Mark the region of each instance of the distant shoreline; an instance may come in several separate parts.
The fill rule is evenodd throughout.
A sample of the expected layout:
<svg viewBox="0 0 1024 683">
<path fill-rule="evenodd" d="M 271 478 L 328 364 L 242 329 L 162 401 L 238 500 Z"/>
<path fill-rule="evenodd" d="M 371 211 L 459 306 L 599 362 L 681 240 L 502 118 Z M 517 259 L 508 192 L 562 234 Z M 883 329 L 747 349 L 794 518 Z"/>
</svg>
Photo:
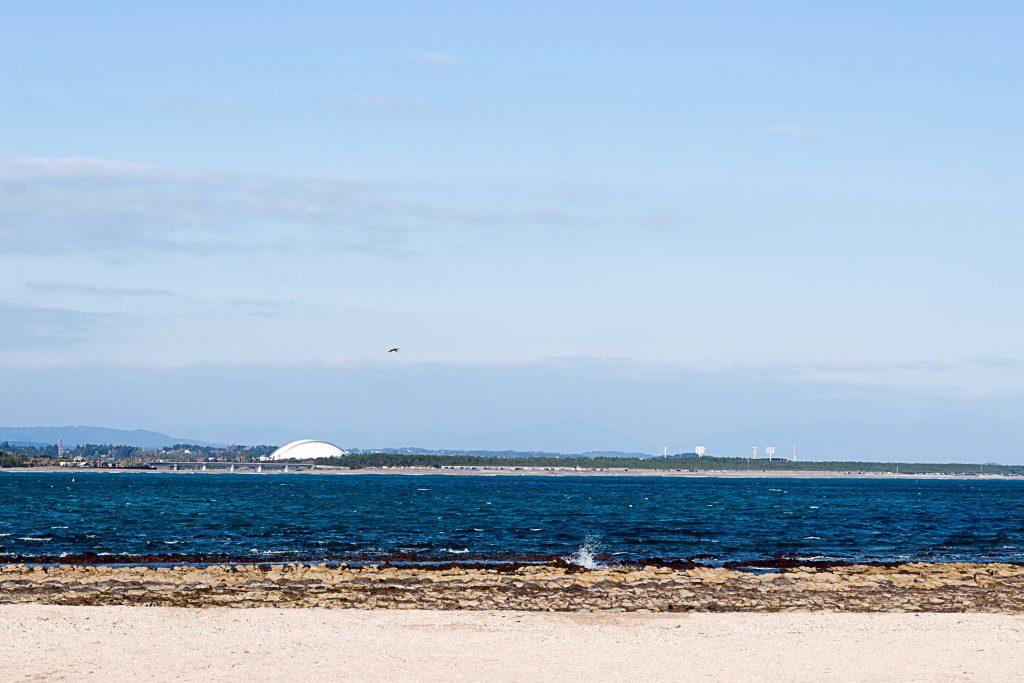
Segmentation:
<svg viewBox="0 0 1024 683">
<path fill-rule="evenodd" d="M 302 469 L 285 472 L 279 469 L 261 472 L 242 470 L 231 472 L 221 468 L 202 471 L 197 469 L 181 470 L 166 469 L 90 468 L 39 466 L 0 468 L 0 473 L 74 473 L 207 475 L 237 474 L 258 475 L 336 475 L 345 476 L 378 475 L 417 476 L 433 475 L 450 476 L 454 475 L 502 477 L 638 477 L 798 479 L 872 479 L 1015 480 L 1024 481 L 1024 476 L 997 474 L 945 474 L 929 473 L 909 474 L 815 470 L 706 470 L 696 471 L 639 469 L 565 470 L 515 468 L 482 466 L 473 468 L 449 467 L 442 468 L 416 467 L 364 468 L 359 469 L 335 468 Z M 247 468 L 260 463 L 246 463 Z"/>
</svg>

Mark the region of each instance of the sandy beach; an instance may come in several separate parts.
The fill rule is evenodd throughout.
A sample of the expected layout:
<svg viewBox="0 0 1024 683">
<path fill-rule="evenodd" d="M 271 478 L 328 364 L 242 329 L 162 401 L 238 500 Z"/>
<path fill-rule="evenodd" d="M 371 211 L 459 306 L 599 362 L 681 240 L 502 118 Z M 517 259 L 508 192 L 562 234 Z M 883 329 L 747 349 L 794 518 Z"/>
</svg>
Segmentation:
<svg viewBox="0 0 1024 683">
<path fill-rule="evenodd" d="M 598 614 L 260 609 L 256 610 L 0 605 L 0 659 L 3 681 L 238 681 L 271 680 L 332 681 L 622 681 L 889 681 L 1014 680 L 1020 676 L 1024 647 L 1024 616 L 992 614 Z"/>
</svg>

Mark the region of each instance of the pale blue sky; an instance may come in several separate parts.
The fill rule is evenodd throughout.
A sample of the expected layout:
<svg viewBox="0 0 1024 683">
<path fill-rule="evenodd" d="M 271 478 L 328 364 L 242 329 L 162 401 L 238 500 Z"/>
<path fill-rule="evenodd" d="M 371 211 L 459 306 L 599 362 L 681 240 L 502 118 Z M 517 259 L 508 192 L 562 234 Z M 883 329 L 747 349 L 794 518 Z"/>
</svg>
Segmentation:
<svg viewBox="0 0 1024 683">
<path fill-rule="evenodd" d="M 350 445 L 504 446 L 533 425 L 578 424 L 534 447 L 592 447 L 586 424 L 626 435 L 638 448 L 665 442 L 688 448 L 708 434 L 787 426 L 850 418 L 873 424 L 935 418 L 956 442 L 955 415 L 1014 421 L 1024 403 L 1024 321 L 1020 314 L 1024 140 L 1019 3 L 506 3 L 93 3 L 0 3 L 0 372 L 20 399 L 1 406 L 6 424 L 94 423 L 173 430 L 198 438 L 269 439 L 263 409 L 274 404 L 276 437 L 319 431 Z M 363 397 L 342 390 L 311 411 L 299 395 L 286 404 L 258 402 L 242 381 L 234 407 L 196 398 L 227 372 L 281 378 L 294 366 L 321 368 L 333 386 L 363 386 Z M 140 373 L 162 378 L 174 400 L 200 400 L 204 414 L 190 421 L 168 414 L 167 403 L 137 396 L 82 405 L 42 397 L 71 375 L 137 383 Z M 480 391 L 478 414 L 451 400 L 423 406 L 423 377 L 435 393 L 463 392 L 470 371 L 513 386 L 528 376 L 535 393 L 573 397 L 539 412 L 526 391 L 500 401 Z M 715 390 L 714 410 L 638 408 L 636 366 L 661 369 L 660 400 Z M 387 400 L 367 402 L 365 384 L 377 372 L 389 373 Z M 357 408 L 405 417 L 345 423 L 334 416 Z M 750 402 L 745 388 L 772 376 L 774 400 Z M 205 367 L 210 386 L 195 385 L 195 369 Z M 380 356 L 391 344 L 404 348 L 399 358 Z"/>
</svg>

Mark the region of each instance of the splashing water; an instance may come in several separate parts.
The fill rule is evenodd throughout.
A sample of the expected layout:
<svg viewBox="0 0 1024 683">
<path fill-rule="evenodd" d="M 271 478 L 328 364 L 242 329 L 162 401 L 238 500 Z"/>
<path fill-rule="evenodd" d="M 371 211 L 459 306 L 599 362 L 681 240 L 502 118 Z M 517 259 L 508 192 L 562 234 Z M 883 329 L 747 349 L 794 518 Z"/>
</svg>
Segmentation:
<svg viewBox="0 0 1024 683">
<path fill-rule="evenodd" d="M 595 539 L 587 538 L 583 545 L 573 553 L 562 558 L 566 562 L 589 570 L 601 568 L 604 565 L 597 561 L 595 557 L 595 552 L 600 552 L 600 543 Z"/>
</svg>

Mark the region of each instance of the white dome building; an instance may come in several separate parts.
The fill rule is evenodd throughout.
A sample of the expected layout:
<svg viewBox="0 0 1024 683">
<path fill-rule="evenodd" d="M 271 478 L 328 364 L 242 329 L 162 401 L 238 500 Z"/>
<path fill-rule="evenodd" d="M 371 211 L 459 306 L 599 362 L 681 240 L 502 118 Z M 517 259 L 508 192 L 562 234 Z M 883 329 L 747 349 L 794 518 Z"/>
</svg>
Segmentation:
<svg viewBox="0 0 1024 683">
<path fill-rule="evenodd" d="M 332 444 L 316 440 L 296 440 L 280 447 L 270 455 L 270 460 L 290 460 L 294 459 L 307 460 L 332 457 L 341 457 L 348 454 Z"/>
</svg>

